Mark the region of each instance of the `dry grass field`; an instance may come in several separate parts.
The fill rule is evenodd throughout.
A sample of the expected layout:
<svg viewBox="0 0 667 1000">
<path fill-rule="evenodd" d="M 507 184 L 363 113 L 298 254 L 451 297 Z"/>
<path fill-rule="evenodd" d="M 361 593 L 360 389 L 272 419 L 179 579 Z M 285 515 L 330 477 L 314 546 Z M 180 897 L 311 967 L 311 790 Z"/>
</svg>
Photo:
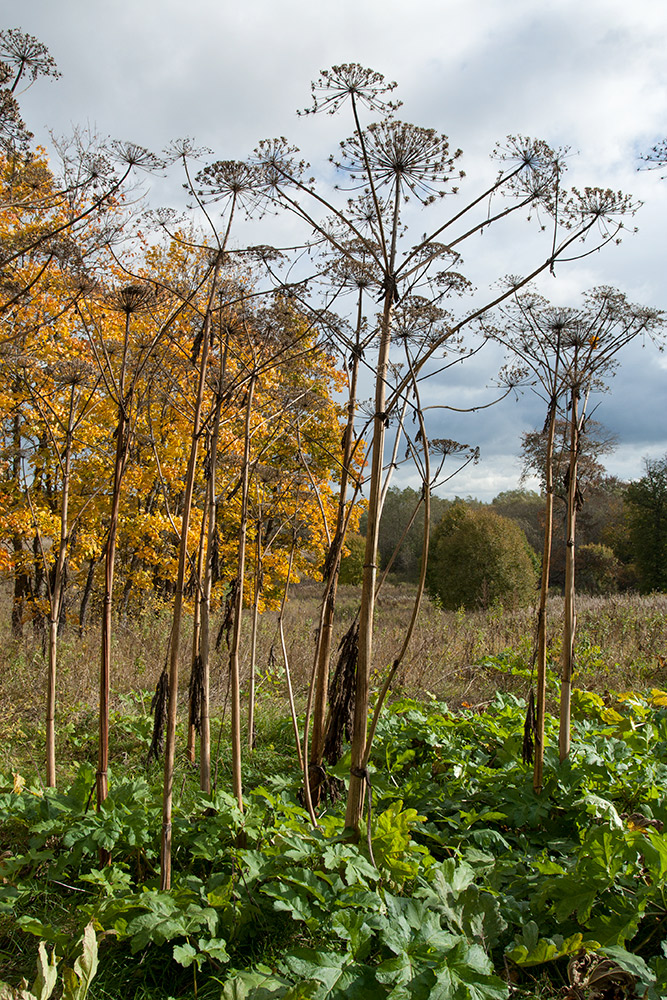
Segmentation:
<svg viewBox="0 0 667 1000">
<path fill-rule="evenodd" d="M 476 612 L 445 612 L 425 599 L 404 668 L 397 679 L 396 689 L 417 696 L 428 693 L 456 705 L 463 701 L 480 704 L 499 688 L 526 694 L 530 680 L 534 642 L 534 613 L 531 607 L 510 611 L 497 608 Z M 597 691 L 667 686 L 667 594 L 623 595 L 578 598 L 576 684 Z M 149 710 L 150 698 L 166 657 L 170 622 L 168 605 L 147 605 L 139 617 L 114 623 L 112 690 L 118 708 L 120 698 L 137 692 L 138 704 Z M 19 719 L 41 719 L 45 697 L 46 661 L 41 637 L 27 624 L 22 642 L 11 639 L 9 593 L 5 587 L 0 598 L 0 728 L 6 732 Z M 90 713 L 97 705 L 99 629 L 93 624 L 80 637 L 76 626 L 66 627 L 60 641 L 58 704 L 61 719 Z M 314 634 L 317 622 L 319 586 L 308 581 L 296 587 L 286 609 L 285 628 L 290 669 L 297 698 L 304 700 L 311 669 Z M 378 685 L 399 648 L 412 610 L 413 590 L 407 585 L 387 585 L 380 596 L 375 627 L 375 668 Z M 260 620 L 257 666 L 259 703 L 275 706 L 284 704 L 284 673 L 277 628 L 277 612 L 266 612 Z M 212 657 L 212 706 L 215 714 L 225 705 L 227 686 L 227 650 L 224 637 Z M 552 669 L 558 670 L 563 599 L 554 596 L 549 605 L 549 645 Z M 350 627 L 358 606 L 358 590 L 353 587 L 342 587 L 338 607 L 338 638 Z M 184 695 L 190 671 L 188 631 L 182 644 L 182 683 Z M 244 643 L 243 669 L 246 681 L 249 669 L 248 641 Z"/>
</svg>

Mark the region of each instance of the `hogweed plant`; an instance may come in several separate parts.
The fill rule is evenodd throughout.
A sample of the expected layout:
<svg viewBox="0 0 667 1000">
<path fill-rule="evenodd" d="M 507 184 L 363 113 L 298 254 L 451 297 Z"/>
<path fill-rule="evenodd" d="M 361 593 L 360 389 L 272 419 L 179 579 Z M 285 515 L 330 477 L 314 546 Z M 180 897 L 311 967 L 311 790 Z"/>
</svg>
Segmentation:
<svg viewBox="0 0 667 1000">
<path fill-rule="evenodd" d="M 411 345 L 409 369 L 392 383 L 389 375 L 397 309 L 408 294 L 425 294 L 438 308 L 455 295 L 471 297 L 468 284 L 459 273 L 463 246 L 472 236 L 499 226 L 518 211 L 538 212 L 552 221 L 544 254 L 518 283 L 519 289 L 563 257 L 590 234 L 598 246 L 617 238 L 636 206 L 623 194 L 592 188 L 583 192 L 563 190 L 564 154 L 541 141 L 512 136 L 496 152 L 500 172 L 466 203 L 446 213 L 441 208 L 458 194 L 463 175 L 460 150 L 453 150 L 446 135 L 394 118 L 396 104 L 386 98 L 395 89 L 379 74 L 355 64 L 344 64 L 323 72 L 313 86 L 309 113 L 351 111 L 353 132 L 330 159 L 341 178 L 341 187 L 363 194 L 365 210 L 360 220 L 356 202 L 345 204 L 337 193 L 323 193 L 306 174 L 306 165 L 285 139 L 264 141 L 256 150 L 255 162 L 264 172 L 267 199 L 297 216 L 312 231 L 313 253 L 322 246 L 353 266 L 370 263 L 377 272 L 380 310 L 372 341 L 374 394 L 369 454 L 367 530 L 361 602 L 347 824 L 353 831 L 359 828 L 367 776 L 364 769 L 369 750 L 368 723 L 378 540 L 388 419 L 445 344 L 467 333 L 491 309 L 512 296 L 518 288 L 508 288 L 484 301 L 459 309 L 459 317 L 447 311 L 437 333 Z M 410 199 L 438 215 L 431 231 L 411 243 L 405 207 Z M 365 126 L 360 119 L 364 108 L 382 116 L 378 121 Z"/>
<path fill-rule="evenodd" d="M 522 291 L 501 307 L 495 320 L 484 323 L 487 334 L 505 345 L 516 358 L 513 380 L 528 384 L 546 403 L 544 458 L 545 519 L 540 594 L 537 615 L 537 640 L 536 645 L 537 691 L 535 717 L 529 728 L 535 729 L 534 788 L 540 792 L 543 781 L 547 654 L 547 608 L 553 521 L 555 433 L 559 412 L 567 419 L 568 461 L 563 481 L 566 497 L 565 599 L 563 628 L 559 742 L 561 761 L 569 754 L 571 689 L 574 660 L 576 619 L 575 602 L 575 552 L 576 514 L 585 500 L 579 485 L 578 466 L 587 420 L 586 410 L 590 391 L 603 389 L 618 362 L 617 353 L 638 336 L 656 337 L 663 326 L 663 314 L 657 310 L 631 304 L 622 293 L 603 286 L 584 294 L 584 305 L 578 308 L 554 307 L 533 291 Z"/>
</svg>

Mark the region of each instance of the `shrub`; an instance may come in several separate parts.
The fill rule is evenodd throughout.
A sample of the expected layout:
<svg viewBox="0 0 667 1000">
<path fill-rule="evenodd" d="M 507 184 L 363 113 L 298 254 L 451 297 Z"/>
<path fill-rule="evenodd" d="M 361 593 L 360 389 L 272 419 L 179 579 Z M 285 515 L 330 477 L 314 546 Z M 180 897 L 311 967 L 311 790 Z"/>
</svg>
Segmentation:
<svg viewBox="0 0 667 1000">
<path fill-rule="evenodd" d="M 427 585 L 430 594 L 441 602 L 443 607 L 454 610 L 462 606 L 468 608 L 484 608 L 496 603 L 510 607 L 526 604 L 535 596 L 537 576 L 524 532 L 512 521 L 483 508 L 470 508 L 458 502 L 444 515 L 435 532 L 428 564 Z"/>
<path fill-rule="evenodd" d="M 602 544 L 587 544 L 578 548 L 576 556 L 576 570 L 575 577 L 577 589 L 590 594 L 596 594 L 613 593 L 618 591 L 621 566 L 612 549 Z"/>
<path fill-rule="evenodd" d="M 365 539 L 360 535 L 356 533 L 349 533 L 346 540 L 346 545 L 348 552 L 341 560 L 340 576 L 339 581 L 342 584 L 355 585 L 361 585 L 363 578 L 363 570 L 365 551 Z"/>
</svg>

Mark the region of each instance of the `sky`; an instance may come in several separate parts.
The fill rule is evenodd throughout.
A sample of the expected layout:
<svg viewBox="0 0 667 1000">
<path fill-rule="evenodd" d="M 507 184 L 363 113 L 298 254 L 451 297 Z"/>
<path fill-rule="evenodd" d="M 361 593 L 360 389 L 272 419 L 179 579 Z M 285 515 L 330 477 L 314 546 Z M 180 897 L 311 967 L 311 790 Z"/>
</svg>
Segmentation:
<svg viewBox="0 0 667 1000">
<path fill-rule="evenodd" d="M 667 134 L 667 4 L 658 0 L 444 0 L 337 0 L 336 4 L 315 0 L 188 0 L 106 0 L 25 0 L 20 11 L 6 3 L 2 27 L 19 27 L 47 45 L 62 75 L 57 81 L 39 80 L 19 97 L 23 114 L 37 141 L 50 148 L 50 135 L 63 136 L 83 127 L 159 151 L 176 138 L 189 136 L 219 159 L 244 159 L 262 138 L 284 135 L 301 148 L 318 180 L 331 181 L 327 157 L 351 131 L 349 121 L 327 116 L 298 118 L 295 111 L 309 104 L 310 83 L 321 69 L 344 62 L 360 62 L 399 82 L 400 118 L 447 134 L 464 151 L 465 191 L 469 196 L 495 173 L 489 153 L 509 133 L 544 138 L 551 146 L 569 146 L 568 183 L 624 190 L 643 203 L 634 220 L 639 232 L 582 260 L 562 265 L 539 281 L 539 291 L 558 305 L 577 306 L 581 292 L 599 285 L 614 285 L 636 303 L 667 310 L 666 262 L 667 184 L 658 171 L 639 170 L 641 154 Z M 640 477 L 644 457 L 661 458 L 667 451 L 667 354 L 637 342 L 625 351 L 609 392 L 597 399 L 595 417 L 618 437 L 618 448 L 605 460 L 609 472 L 624 479 Z M 463 415 L 429 410 L 429 434 L 479 445 L 482 459 L 438 492 L 474 496 L 486 500 L 518 484 L 521 433 L 544 423 L 543 404 L 529 394 L 485 411 Z M 465 272 L 483 292 L 506 274 L 526 273 L 534 251 L 535 227 L 524 224 L 480 237 L 465 247 Z M 427 387 L 429 405 L 475 406 L 490 399 L 499 356 L 488 349 Z M 151 180 L 151 206 L 182 203 L 180 179 L 172 175 Z M 415 485 L 406 469 L 397 474 L 397 485 Z M 415 213 L 412 221 L 418 236 L 428 224 Z"/>
</svg>

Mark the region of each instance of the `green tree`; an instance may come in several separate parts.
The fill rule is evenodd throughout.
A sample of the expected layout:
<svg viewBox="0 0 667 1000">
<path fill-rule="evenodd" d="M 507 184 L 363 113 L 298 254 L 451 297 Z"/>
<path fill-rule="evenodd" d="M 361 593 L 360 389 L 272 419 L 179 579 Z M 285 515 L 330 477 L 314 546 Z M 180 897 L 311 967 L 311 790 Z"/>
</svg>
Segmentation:
<svg viewBox="0 0 667 1000">
<path fill-rule="evenodd" d="M 381 566 L 387 566 L 393 557 L 391 572 L 402 581 L 415 583 L 419 576 L 424 528 L 424 510 L 419 491 L 412 488 L 391 487 L 387 492 L 383 507 L 379 533 L 378 552 Z M 445 512 L 451 505 L 451 501 L 437 496 L 431 496 L 431 534 Z M 360 519 L 360 531 L 365 534 L 366 526 L 365 512 Z M 398 541 L 406 533 L 399 550 L 395 552 Z"/>
<path fill-rule="evenodd" d="M 618 591 L 621 566 L 612 549 L 605 545 L 596 543 L 589 543 L 579 547 L 577 557 L 578 561 L 577 590 L 583 592 L 591 594 L 606 594 Z"/>
<path fill-rule="evenodd" d="M 642 478 L 629 484 L 625 494 L 632 548 L 641 591 L 667 591 L 667 454 L 661 459 L 644 459 L 645 474 Z"/>
<path fill-rule="evenodd" d="M 491 505 L 494 512 L 513 521 L 522 529 L 532 549 L 541 555 L 544 530 L 544 498 L 534 490 L 518 489 L 503 491 L 494 498 Z"/>
<path fill-rule="evenodd" d="M 360 586 L 363 579 L 363 566 L 365 547 L 364 537 L 356 533 L 350 533 L 346 540 L 346 545 L 348 549 L 348 554 L 343 556 L 341 563 L 339 581 L 342 584 Z"/>
<path fill-rule="evenodd" d="M 427 587 L 431 596 L 436 597 L 447 609 L 486 607 L 497 601 L 508 607 L 525 604 L 536 594 L 536 573 L 524 532 L 512 521 L 484 508 L 472 509 L 458 502 L 442 518 L 435 532 L 428 568 Z"/>
</svg>

